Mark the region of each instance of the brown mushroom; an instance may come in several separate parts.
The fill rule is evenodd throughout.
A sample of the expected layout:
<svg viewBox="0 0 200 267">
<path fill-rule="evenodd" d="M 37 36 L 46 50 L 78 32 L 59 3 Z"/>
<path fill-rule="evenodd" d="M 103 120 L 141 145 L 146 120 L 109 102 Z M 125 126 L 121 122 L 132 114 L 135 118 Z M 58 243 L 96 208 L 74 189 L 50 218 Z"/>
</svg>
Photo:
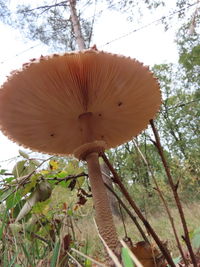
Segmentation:
<svg viewBox="0 0 200 267">
<path fill-rule="evenodd" d="M 62 155 L 74 155 L 78 158 L 87 161 L 89 175 L 95 207 L 97 224 L 101 235 L 111 249 L 115 250 L 118 240 L 100 170 L 98 158 L 101 151 L 114 147 L 127 141 L 141 132 L 158 111 L 161 103 L 161 97 L 158 83 L 149 70 L 139 62 L 133 59 L 94 50 L 86 50 L 81 52 L 43 57 L 38 61 L 34 61 L 25 65 L 21 71 L 16 71 L 4 84 L 0 92 L 0 129 L 11 139 L 24 146 L 43 153 Z"/>
</svg>

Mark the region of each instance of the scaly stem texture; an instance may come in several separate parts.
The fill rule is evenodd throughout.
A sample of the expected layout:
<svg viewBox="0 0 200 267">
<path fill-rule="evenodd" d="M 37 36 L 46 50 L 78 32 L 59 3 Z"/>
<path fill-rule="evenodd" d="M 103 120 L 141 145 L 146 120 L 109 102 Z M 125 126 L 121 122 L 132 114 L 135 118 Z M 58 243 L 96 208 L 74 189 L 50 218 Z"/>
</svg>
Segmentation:
<svg viewBox="0 0 200 267">
<path fill-rule="evenodd" d="M 143 223 L 147 230 L 151 235 L 160 249 L 168 263 L 170 267 L 174 267 L 177 265 L 175 265 L 169 252 L 165 246 L 163 244 L 159 238 L 156 233 L 148 222 L 145 218 L 136 204 L 129 194 L 122 182 L 117 173 L 108 159 L 104 153 L 103 152 L 102 157 L 109 168 L 114 177 L 114 181 L 119 187 L 121 191 L 126 198 L 129 203 L 136 213 Z"/>
<path fill-rule="evenodd" d="M 169 183 L 173 193 L 174 197 L 180 216 L 184 232 L 185 236 L 184 238 L 190 255 L 192 262 L 194 267 L 197 267 L 197 263 L 196 260 L 192 247 L 189 236 L 189 234 L 185 218 L 183 210 L 179 196 L 177 191 L 178 187 L 178 185 L 175 185 L 173 181 L 169 167 L 164 155 L 163 149 L 161 145 L 159 135 L 157 130 L 152 119 L 150 122 L 155 138 L 156 142 L 154 142 L 154 143 L 157 148 L 163 164 L 166 174 L 168 178 Z"/>
<path fill-rule="evenodd" d="M 103 181 L 100 168 L 98 157 L 98 153 L 95 152 L 90 154 L 86 157 L 86 159 L 88 166 L 88 170 L 91 187 L 96 215 L 96 221 L 100 235 L 104 240 L 110 249 L 114 251 L 117 247 L 119 243 L 116 231 L 113 220 L 110 206 L 107 194 L 106 188 Z"/>
<path fill-rule="evenodd" d="M 145 234 L 142 228 L 138 222 L 137 219 L 131 212 L 121 199 L 115 192 L 113 189 L 106 184 L 105 183 L 106 188 L 114 195 L 120 204 L 129 216 L 136 226 L 141 235 L 146 243 L 149 243 L 148 239 Z"/>
</svg>

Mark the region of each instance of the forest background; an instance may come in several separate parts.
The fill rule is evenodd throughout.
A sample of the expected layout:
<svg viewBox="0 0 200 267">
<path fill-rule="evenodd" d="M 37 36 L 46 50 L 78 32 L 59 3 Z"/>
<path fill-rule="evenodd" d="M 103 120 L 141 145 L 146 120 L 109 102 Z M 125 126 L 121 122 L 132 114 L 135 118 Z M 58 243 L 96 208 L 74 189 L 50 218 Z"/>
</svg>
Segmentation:
<svg viewBox="0 0 200 267">
<path fill-rule="evenodd" d="M 76 1 L 76 6 L 86 49 L 93 45 L 93 31 L 96 23 L 104 11 L 108 9 L 125 15 L 130 24 L 136 25 L 147 14 L 158 14 L 160 10 L 165 10 L 166 14 L 143 26 L 145 27 L 155 23 L 161 24 L 166 32 L 174 28 L 176 32 L 176 42 L 178 53 L 178 63 L 158 64 L 150 67 L 160 82 L 163 101 L 162 107 L 155 121 L 159 133 L 165 156 L 182 202 L 185 206 L 191 236 L 198 228 L 198 211 L 200 196 L 199 188 L 200 160 L 199 136 L 200 96 L 200 1 L 176 0 L 171 7 L 166 1 L 99 1 L 95 1 Z M 94 232 L 91 231 L 92 217 L 88 227 L 84 229 L 85 225 L 84 221 L 92 211 L 91 195 L 87 177 L 87 172 L 83 163 L 78 163 L 75 159 L 45 156 L 20 149 L 17 161 L 12 170 L 1 169 L 1 182 L 0 195 L 2 220 L 0 235 L 2 241 L 2 249 L 1 262 L 6 266 L 36 266 L 45 260 L 52 263 L 55 257 L 57 262 L 56 245 L 52 246 L 51 241 L 58 241 L 61 229 L 64 225 L 62 218 L 67 214 L 67 234 L 64 239 L 56 243 L 60 246 L 62 242 L 100 260 L 99 252 L 102 244 L 95 245 L 97 239 L 93 240 Z M 107 152 L 108 157 L 121 178 L 128 191 L 146 217 L 150 219 L 156 226 L 163 239 L 169 241 L 169 247 L 174 253 L 174 257 L 178 255 L 173 239 L 173 235 L 165 222 L 167 217 L 160 199 L 157 184 L 173 213 L 175 221 L 177 216 L 175 209 L 175 205 L 166 172 L 156 147 L 151 126 L 136 138 L 129 142 Z M 23 2 L 12 7 L 10 1 L 0 0 L 0 18 L 3 23 L 19 30 L 25 38 L 41 42 L 46 45 L 51 53 L 77 50 L 76 39 L 70 14 L 68 1 L 47 1 L 41 4 Z M 21 223 L 14 223 L 28 197 L 36 192 L 42 180 L 51 185 L 51 197 L 48 191 L 46 199 L 36 199 L 32 210 L 23 214 Z M 134 236 L 134 242 L 141 239 L 125 214 L 116 206 L 117 218 L 121 234 Z M 29 175 L 29 182 L 21 183 L 19 178 Z M 115 192 L 123 199 L 121 192 L 114 187 Z M 121 38 L 132 33 L 125 31 Z M 91 262 L 85 260 L 85 265 L 90 266 Z M 123 220 L 127 221 L 127 228 L 123 224 Z M 200 243 L 198 239 L 195 244 L 197 248 Z M 27 240 L 20 243 L 16 238 L 16 234 L 19 240 Z M 140 30 L 141 26 L 132 31 Z M 89 15 L 85 16 L 86 9 Z M 182 229 L 179 234 L 181 238 Z"/>
</svg>

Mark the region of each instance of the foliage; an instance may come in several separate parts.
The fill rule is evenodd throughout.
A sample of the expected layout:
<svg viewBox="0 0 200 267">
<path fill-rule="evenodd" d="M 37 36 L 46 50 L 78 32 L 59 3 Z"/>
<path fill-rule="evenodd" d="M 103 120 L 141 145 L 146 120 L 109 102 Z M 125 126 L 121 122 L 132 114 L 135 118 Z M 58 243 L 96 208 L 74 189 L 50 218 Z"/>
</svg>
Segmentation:
<svg viewBox="0 0 200 267">
<path fill-rule="evenodd" d="M 5 17 L 3 12 L 1 19 L 6 23 L 17 29 L 20 29 L 21 33 L 27 38 L 34 40 L 39 40 L 43 43 L 51 47 L 51 50 L 62 51 L 68 51 L 75 50 L 76 46 L 76 41 L 73 29 L 73 25 L 71 19 L 69 9 L 69 5 L 68 1 L 62 1 L 58 3 L 51 1 L 47 3 L 44 0 L 43 4 L 39 3 L 37 5 L 27 4 L 17 5 L 13 11 L 9 13 L 9 3 L 6 1 L 0 1 L 0 5 L 2 5 L 2 10 L 5 10 Z M 89 2 L 88 0 L 84 5 L 83 1 L 77 1 L 78 6 L 79 10 L 78 14 L 82 30 L 82 34 L 87 48 L 89 47 L 91 39 L 92 33 L 92 20 L 81 17 L 81 8 L 87 4 L 88 6 Z"/>
<path fill-rule="evenodd" d="M 22 254 L 26 263 L 35 266 L 41 260 L 47 259 L 51 266 L 55 266 L 56 262 L 61 260 L 60 256 L 64 262 L 69 258 L 65 253 L 70 245 L 79 249 L 82 245 L 75 240 L 74 231 L 74 221 L 82 215 L 81 208 L 87 201 L 91 195 L 86 181 L 87 174 L 84 173 L 84 166 L 82 166 L 76 161 L 72 159 L 49 159 L 45 166 L 46 159 L 42 162 L 44 166 L 43 169 L 36 159 L 31 159 L 27 153 L 20 151 L 21 160 L 17 162 L 9 178 L 5 178 L 2 182 L 0 193 L 1 207 L 1 225 L 0 238 L 3 243 L 1 262 L 12 261 L 20 264 L 20 260 L 17 255 Z M 6 237 L 10 235 L 10 240 L 16 236 L 15 252 L 12 259 L 9 255 L 9 242 Z M 46 196 L 45 189 L 40 185 L 48 184 L 48 190 L 51 189 Z M 32 167 L 34 162 L 38 162 L 34 169 Z M 7 175 L 6 170 L 2 175 Z M 65 233 L 68 232 L 68 240 Z M 36 192 L 38 197 L 34 198 Z M 54 246 L 55 239 L 57 241 Z M 61 246 L 65 246 L 64 250 Z"/>
<path fill-rule="evenodd" d="M 102 261 L 102 246 L 98 244 L 93 250 L 92 241 L 97 242 L 93 234 L 90 240 L 83 236 L 88 220 L 93 216 L 93 207 L 90 200 L 91 194 L 84 165 L 73 159 L 67 159 L 56 157 L 41 161 L 37 160 L 24 151 L 19 151 L 20 159 L 13 168 L 12 173 L 4 169 L 0 170 L 1 179 L 0 196 L 0 218 L 0 238 L 1 252 L 0 261 L 2 266 L 24 266 L 54 266 L 58 263 L 65 264 L 71 259 L 69 254 L 70 248 L 74 248 L 86 254 L 93 255 L 97 260 Z M 181 25 L 177 32 L 177 42 L 179 53 L 179 62 L 175 64 L 167 64 L 155 65 L 152 69 L 159 80 L 163 97 L 163 103 L 162 108 L 157 117 L 156 122 L 164 149 L 164 153 L 182 201 L 186 204 L 200 201 L 199 183 L 200 165 L 199 130 L 200 94 L 199 88 L 200 82 L 199 9 L 186 13 L 191 1 L 177 0 L 174 7 L 181 9 L 176 14 Z M 155 180 L 170 208 L 175 207 L 168 181 L 150 129 L 148 129 L 133 140 L 115 149 L 106 152 L 122 179 L 123 183 L 144 214 L 152 213 L 156 218 L 156 213 L 164 211 L 155 184 Z M 68 5 L 66 1 L 34 6 L 27 5 L 17 6 L 15 12 L 11 13 L 5 1 L 0 1 L 0 13 L 2 21 L 22 30 L 24 35 L 33 40 L 39 40 L 46 44 L 59 50 L 74 50 L 76 46 Z M 92 19 L 87 19 L 82 16 L 83 3 L 77 0 L 80 21 L 86 46 L 89 47 L 93 29 Z M 139 1 L 119 1 L 115 4 L 111 1 L 106 1 L 109 7 L 127 13 L 127 18 L 132 21 L 135 14 L 135 9 Z M 157 1 L 151 0 L 139 5 L 139 10 L 142 12 L 144 6 L 152 11 L 160 8 L 168 3 L 164 1 Z M 189 232 L 195 249 L 199 250 L 200 239 L 199 228 Z M 170 28 L 176 16 L 163 17 L 163 23 L 166 29 Z M 86 266 L 91 266 L 91 262 L 76 255 L 76 259 Z M 129 258 L 126 250 L 122 250 L 125 265 L 129 266 Z M 46 195 L 40 186 L 44 183 L 48 184 L 49 190 Z M 124 196 L 117 190 L 115 185 L 114 189 L 124 202 Z M 85 7 L 89 6 L 91 2 L 86 0 Z M 77 224 L 83 222 L 81 230 Z M 160 228 L 165 228 L 164 223 L 160 224 Z M 26 212 L 22 215 L 23 208 Z M 181 258 L 176 258 L 178 263 Z M 25 209 L 27 205 L 30 209 Z"/>
</svg>

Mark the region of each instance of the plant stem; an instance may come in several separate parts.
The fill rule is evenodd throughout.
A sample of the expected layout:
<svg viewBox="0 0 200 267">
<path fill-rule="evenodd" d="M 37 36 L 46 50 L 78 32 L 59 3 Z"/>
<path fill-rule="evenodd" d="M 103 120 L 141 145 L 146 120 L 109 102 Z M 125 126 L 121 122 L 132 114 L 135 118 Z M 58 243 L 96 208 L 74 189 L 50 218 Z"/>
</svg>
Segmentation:
<svg viewBox="0 0 200 267">
<path fill-rule="evenodd" d="M 157 130 L 152 119 L 150 122 L 155 138 L 156 142 L 154 142 L 154 144 L 156 147 L 161 158 L 167 177 L 174 196 L 175 201 L 178 209 L 182 224 L 185 236 L 185 240 L 191 259 L 192 262 L 194 267 L 197 267 L 197 263 L 196 260 L 192 247 L 189 236 L 189 234 L 185 218 L 181 202 L 177 191 L 178 187 L 178 186 L 174 184 L 169 167 L 164 155 L 163 149 L 161 145 L 160 138 Z"/>
<path fill-rule="evenodd" d="M 165 246 L 163 244 L 159 238 L 154 230 L 149 223 L 145 218 L 128 192 L 121 181 L 121 180 L 117 173 L 114 169 L 112 165 L 106 156 L 105 153 L 102 153 L 102 158 L 109 168 L 112 174 L 113 174 L 114 180 L 119 187 L 121 191 L 126 198 L 129 203 L 136 213 L 143 223 L 147 230 L 151 235 L 160 249 L 168 263 L 171 267 L 175 267 L 177 265 L 175 265 L 169 252 Z"/>
</svg>

